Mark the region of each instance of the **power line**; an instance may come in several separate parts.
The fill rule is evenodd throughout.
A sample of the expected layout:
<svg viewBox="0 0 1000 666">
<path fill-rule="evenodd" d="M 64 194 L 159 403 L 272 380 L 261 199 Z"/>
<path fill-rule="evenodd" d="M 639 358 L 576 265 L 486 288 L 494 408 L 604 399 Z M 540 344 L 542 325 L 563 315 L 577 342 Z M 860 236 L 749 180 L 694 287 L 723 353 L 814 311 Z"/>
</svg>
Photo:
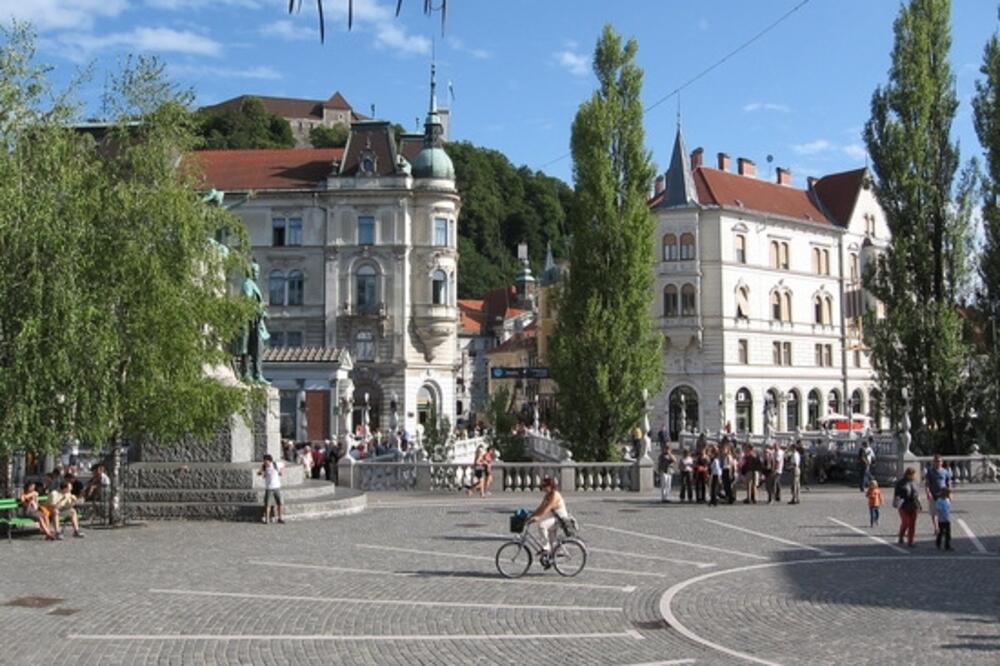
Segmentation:
<svg viewBox="0 0 1000 666">
<path fill-rule="evenodd" d="M 785 13 L 744 42 L 704 69 L 644 109 L 644 115 L 678 94 L 686 88 L 698 81 L 742 51 L 749 47 L 786 20 L 812 0 L 802 0 Z M 571 153 L 567 153 L 541 165 L 539 170 L 570 157 Z"/>
</svg>

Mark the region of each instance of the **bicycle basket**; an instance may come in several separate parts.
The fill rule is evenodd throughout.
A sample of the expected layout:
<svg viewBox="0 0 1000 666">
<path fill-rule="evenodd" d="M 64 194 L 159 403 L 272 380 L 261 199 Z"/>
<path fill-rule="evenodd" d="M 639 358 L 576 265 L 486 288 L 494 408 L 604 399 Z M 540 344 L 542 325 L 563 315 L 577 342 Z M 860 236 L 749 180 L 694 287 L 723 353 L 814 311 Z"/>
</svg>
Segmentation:
<svg viewBox="0 0 1000 666">
<path fill-rule="evenodd" d="M 509 531 L 512 533 L 521 533 L 524 529 L 525 524 L 527 519 L 526 515 L 515 514 L 510 517 Z"/>
</svg>

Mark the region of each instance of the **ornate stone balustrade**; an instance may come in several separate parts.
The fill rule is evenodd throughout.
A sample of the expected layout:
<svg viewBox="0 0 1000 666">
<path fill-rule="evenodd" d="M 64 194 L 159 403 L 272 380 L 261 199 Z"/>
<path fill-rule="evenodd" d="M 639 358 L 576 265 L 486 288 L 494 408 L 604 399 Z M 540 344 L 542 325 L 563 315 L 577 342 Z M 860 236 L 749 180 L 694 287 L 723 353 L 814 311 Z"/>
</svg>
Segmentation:
<svg viewBox="0 0 1000 666">
<path fill-rule="evenodd" d="M 944 466 L 951 471 L 953 480 L 955 484 L 976 483 L 1000 483 L 1000 455 L 992 455 L 974 454 L 963 456 L 942 456 Z M 909 461 L 919 465 L 921 478 L 922 478 L 933 465 L 933 456 L 917 456 Z"/>
</svg>

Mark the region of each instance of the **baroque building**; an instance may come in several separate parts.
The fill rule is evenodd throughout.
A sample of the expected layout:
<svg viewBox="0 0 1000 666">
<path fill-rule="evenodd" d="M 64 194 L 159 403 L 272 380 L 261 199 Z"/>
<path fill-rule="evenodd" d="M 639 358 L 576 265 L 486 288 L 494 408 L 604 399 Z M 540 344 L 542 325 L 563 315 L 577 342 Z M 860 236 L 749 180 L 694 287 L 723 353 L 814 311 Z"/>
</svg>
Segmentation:
<svg viewBox="0 0 1000 666">
<path fill-rule="evenodd" d="M 403 135 L 397 142 L 390 122 L 355 119 L 344 149 L 317 149 L 202 151 L 191 156 L 198 162 L 207 187 L 250 196 L 248 202 L 233 211 L 244 220 L 269 304 L 271 338 L 263 373 L 281 392 L 282 436 L 305 440 L 325 439 L 365 426 L 385 428 L 397 425 L 413 432 L 432 410 L 454 422 L 457 357 L 457 228 L 460 205 L 452 163 L 444 149 L 432 75 L 431 100 L 423 135 Z"/>
<path fill-rule="evenodd" d="M 805 190 L 792 185 L 790 171 L 778 167 L 774 182 L 757 178 L 755 163 L 740 157 L 734 172 L 728 155 L 719 153 L 715 167 L 704 164 L 701 147 L 688 154 L 679 127 L 668 172 L 658 178 L 650 208 L 657 219 L 653 319 L 663 336 L 664 388 L 656 399 L 656 413 L 665 415 L 669 432 L 675 439 L 680 429 L 717 431 L 728 426 L 735 432 L 764 433 L 764 404 L 772 404 L 771 430 L 815 429 L 825 416 L 850 412 L 871 416 L 873 428 L 885 425 L 885 413 L 862 335 L 862 313 L 880 305 L 865 292 L 862 280 L 866 266 L 890 243 L 889 232 L 883 214 L 869 186 L 865 168 L 809 179 Z"/>
</svg>

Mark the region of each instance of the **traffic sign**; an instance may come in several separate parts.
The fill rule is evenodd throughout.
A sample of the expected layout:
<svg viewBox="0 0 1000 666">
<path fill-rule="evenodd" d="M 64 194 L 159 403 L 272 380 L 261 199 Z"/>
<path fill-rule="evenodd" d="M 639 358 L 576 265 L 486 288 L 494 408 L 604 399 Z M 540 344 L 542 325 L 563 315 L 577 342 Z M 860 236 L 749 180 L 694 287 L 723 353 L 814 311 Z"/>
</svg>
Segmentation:
<svg viewBox="0 0 1000 666">
<path fill-rule="evenodd" d="M 493 367 L 490 372 L 492 379 L 546 379 L 550 378 L 549 368 L 540 367 Z"/>
</svg>

